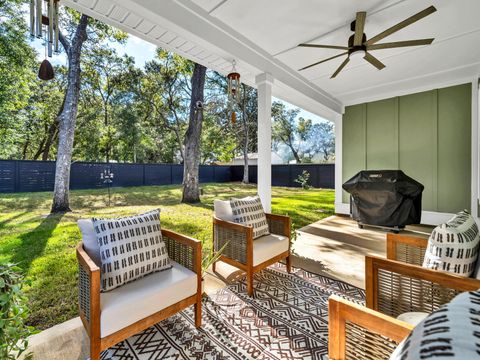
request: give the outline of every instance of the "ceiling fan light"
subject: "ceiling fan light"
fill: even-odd
[[[366,53],[366,51],[364,50],[357,50],[353,52],[349,55],[349,56],[351,60],[363,59],[365,57]]]

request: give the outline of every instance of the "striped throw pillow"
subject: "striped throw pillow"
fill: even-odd
[[[463,360],[480,358],[480,291],[461,293],[450,302],[432,313],[416,326],[407,338],[403,340],[392,354],[390,360],[444,359],[454,359]]]
[[[102,291],[106,292],[151,273],[171,268],[171,264],[165,244],[162,238],[160,223],[160,211],[159,209],[139,215],[112,219],[101,219],[93,218],[92,221],[100,249],[101,264],[101,279]]]
[[[480,239],[479,234],[479,230],[472,216],[466,210],[462,210],[446,223],[438,226],[433,230],[428,242],[423,264],[423,267],[431,269],[453,273],[461,276],[470,277],[474,271],[478,253],[478,248]]]
[[[234,222],[253,227],[253,238],[256,239],[262,236],[269,234],[269,228],[266,216],[260,199],[258,196],[257,196],[240,199],[231,198],[230,205],[232,209],[233,217]]]

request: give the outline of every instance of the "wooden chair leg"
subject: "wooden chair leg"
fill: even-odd
[[[100,341],[96,339],[91,339],[90,342],[90,360],[100,360],[101,349],[100,348]]]
[[[216,271],[216,261],[212,263],[212,270],[215,274]]]
[[[195,324],[196,328],[197,328],[201,327],[202,323],[202,307],[201,296],[199,301],[198,299],[194,306],[195,318]]]
[[[286,268],[288,273],[291,273],[291,255],[289,255],[288,257],[287,255],[286,262]]]
[[[254,289],[253,280],[254,276],[253,271],[249,270],[247,272],[247,292],[250,297],[253,296],[253,287]]]

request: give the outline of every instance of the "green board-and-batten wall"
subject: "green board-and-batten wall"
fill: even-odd
[[[463,209],[470,209],[471,167],[471,83],[455,86],[346,107],[343,118],[342,141],[342,176],[344,182],[361,170],[401,169],[407,174],[423,184],[425,188],[423,195],[423,210],[439,212],[453,213]],[[348,194],[343,191],[343,202],[348,204]]]

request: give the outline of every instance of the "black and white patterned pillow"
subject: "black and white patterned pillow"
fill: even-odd
[[[480,358],[480,290],[472,292],[466,292],[459,295],[450,302],[432,313],[416,326],[406,339],[400,343],[396,350],[391,355],[390,360],[444,359],[459,359],[463,360]]]
[[[255,239],[269,234],[269,228],[266,216],[260,199],[258,196],[257,196],[240,199],[231,198],[230,205],[232,209],[233,217],[234,222],[253,227],[253,238]]]
[[[122,285],[151,273],[171,268],[171,265],[167,250],[162,238],[160,223],[160,210],[157,209],[140,215],[111,219],[92,219],[97,239],[100,247],[102,292],[109,291]]]
[[[446,223],[438,226],[433,230],[428,242],[423,264],[423,267],[436,270],[444,271],[467,277],[471,276],[475,269],[475,265],[477,260],[478,250],[480,240],[478,227],[473,217],[465,210],[455,215],[453,218]]]

